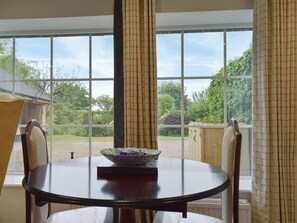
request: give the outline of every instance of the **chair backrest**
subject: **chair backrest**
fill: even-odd
[[[239,223],[239,184],[240,168],[240,164],[241,144],[242,136],[239,130],[238,124],[236,120],[231,120],[228,124],[228,126],[225,132],[223,137],[222,148],[222,169],[227,172],[230,179],[230,186],[222,194],[222,217],[224,223],[231,223],[233,218],[233,223]]]
[[[38,121],[33,119],[27,125],[24,132],[21,136],[22,142],[23,151],[24,169],[24,173],[27,174],[30,170],[34,168],[48,163],[48,156],[46,136],[45,132],[42,128]],[[45,222],[49,214],[49,204],[46,204],[40,207],[35,204],[35,197],[26,191],[26,223],[41,223]]]

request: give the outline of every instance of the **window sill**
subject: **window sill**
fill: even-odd
[[[250,176],[241,176],[240,178],[240,182],[239,189],[240,187],[240,192],[249,192],[249,194],[252,190],[252,177]]]
[[[4,187],[22,187],[22,180],[24,176],[23,174],[7,174],[4,181]]]
[[[244,199],[250,202],[251,202],[252,183],[252,177],[250,176],[244,176],[240,177],[240,183],[239,188],[240,192],[239,193],[239,197],[240,199]]]

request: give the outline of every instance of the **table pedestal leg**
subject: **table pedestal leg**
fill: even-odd
[[[119,223],[136,223],[135,212],[135,210],[133,209],[124,208],[120,208],[119,215]]]
[[[113,223],[119,223],[119,210],[121,209],[117,208],[114,207],[113,210]]]
[[[113,208],[113,223],[136,223],[135,212],[135,210],[134,209],[122,208]]]

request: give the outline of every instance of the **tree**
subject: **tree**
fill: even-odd
[[[242,55],[229,61],[226,68],[229,76],[238,77],[231,79],[229,77],[227,84],[227,92],[226,96],[227,100],[227,120],[234,118],[243,123],[251,124],[252,93],[251,79],[246,76],[251,76],[252,68],[252,47],[248,48]],[[224,80],[220,78],[215,78],[211,80],[210,85],[206,91],[194,92],[192,96],[193,100],[187,107],[187,113],[191,121],[202,122],[224,122]],[[222,68],[213,76],[218,77],[224,77],[224,68]]]
[[[161,82],[158,86],[158,95],[165,95],[165,94],[169,95],[173,98],[175,102],[175,106],[176,110],[181,110],[181,92],[182,94],[181,84],[176,82],[170,81],[166,81],[168,82]],[[184,92],[184,107],[185,109],[189,102],[189,100],[188,95],[185,94],[185,90]]]
[[[84,124],[88,123],[88,113],[89,105],[88,92],[86,88],[79,82],[64,81],[62,82],[58,82],[54,84],[53,91],[53,102],[54,114],[53,118],[55,124],[80,124],[84,123]]]
[[[113,122],[113,116],[114,112],[113,99],[108,95],[101,95],[94,100],[94,104],[93,105],[98,108],[97,110],[93,112],[93,123],[96,124],[112,124]],[[113,129],[111,128],[102,127],[98,127],[93,129],[93,136],[112,136],[113,134]]]
[[[94,101],[94,105],[97,106],[98,106],[98,110],[94,113],[101,115],[97,115],[96,124],[111,124],[113,120],[113,98],[112,98],[108,95],[100,95],[102,96],[98,96]]]
[[[194,103],[199,101],[199,100],[207,97],[207,90],[202,90],[204,91],[197,92],[193,92],[192,95],[192,99]]]
[[[1,39],[0,42],[0,69],[4,69],[7,73],[12,74],[13,72],[13,52],[12,41],[9,41],[9,39]],[[23,80],[28,79],[41,79],[42,75],[41,71],[19,59],[15,58],[15,71],[18,78]]]
[[[209,107],[209,112],[206,118],[205,118],[207,122],[223,122],[224,120],[224,80],[220,79],[213,79],[211,82],[209,87],[207,96],[206,101]],[[222,69],[214,76],[219,76],[223,75],[223,67]]]
[[[229,61],[227,69],[229,76],[242,76],[242,78],[234,80],[229,80],[228,84],[227,105],[228,111],[227,115],[228,115],[227,119],[235,118],[239,121],[247,124],[251,124],[252,118],[251,120],[252,108],[252,83],[251,79],[245,77],[252,75],[252,47],[248,49],[241,56],[233,60]]]
[[[247,78],[247,76],[251,76],[252,68],[252,46],[241,55],[241,56],[229,61],[226,68],[228,76],[239,76],[235,79],[229,79],[227,85],[227,92],[226,96],[227,100],[227,119],[235,118],[239,121],[247,124],[251,124],[252,94],[251,78]],[[224,79],[212,79],[211,83],[206,92],[199,92],[194,95],[194,104],[189,105],[187,112],[189,113],[191,120],[209,122],[224,122]],[[213,76],[218,77],[224,77],[224,69],[222,68]],[[205,118],[201,118],[203,114]]]
[[[181,101],[182,91],[181,84],[176,82],[170,81],[165,82],[161,82],[158,87],[158,116],[160,124],[169,125],[181,124]],[[159,133],[162,135],[180,136],[181,130],[180,128],[171,128],[165,127],[159,129]],[[186,108],[190,101],[184,90],[183,94],[184,96],[184,108]],[[185,113],[184,121],[187,125],[188,119]]]
[[[84,110],[89,108],[89,105],[88,92],[81,82],[69,81],[57,81],[53,86],[53,96],[54,102],[55,104],[59,103],[59,104],[63,103],[63,107],[68,109],[71,110]]]
[[[197,122],[201,122],[206,121],[205,117],[207,117],[209,112],[209,106],[207,103],[206,98],[201,98],[196,101],[192,103],[189,104],[187,108],[187,114],[189,118],[189,120]]]
[[[181,125],[181,119],[182,121],[181,115],[181,111],[176,111],[174,112],[168,113],[164,115],[160,118],[160,122],[165,125]],[[160,135],[173,136],[181,136],[181,129],[179,126],[178,128],[174,127],[172,128],[168,127],[164,127],[159,129],[159,133]],[[185,113],[184,115],[184,124],[188,124],[189,122],[188,117]],[[185,135],[187,135],[189,131],[185,131]]]
[[[15,65],[17,78],[24,80],[26,83],[39,92],[33,100],[39,99],[43,94],[50,94],[50,90],[52,86],[54,115],[53,113],[53,119],[55,124],[77,124],[88,123],[88,116],[89,102],[88,91],[81,81],[54,81],[52,84],[48,81],[43,81],[44,77],[49,70],[50,69],[43,71],[22,60],[15,59]],[[13,56],[11,42],[7,39],[2,39],[0,42],[0,68],[7,72],[9,74],[13,74]],[[55,130],[55,133],[72,134],[73,132],[68,129]],[[55,72],[56,77],[62,78],[65,76],[58,67]],[[26,81],[29,79],[36,79],[39,81]],[[48,115],[49,117],[50,111],[49,110]],[[81,134],[85,136],[85,133]]]
[[[2,69],[9,72],[10,73],[12,73],[13,66],[12,59],[12,47],[9,40],[7,39],[1,39],[0,42],[0,69]]]
[[[162,118],[161,117],[167,113],[168,113],[172,112],[176,110],[175,100],[174,99],[171,95],[167,94],[163,94],[158,96],[158,119]]]

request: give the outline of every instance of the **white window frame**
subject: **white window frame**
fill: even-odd
[[[92,81],[113,81],[113,78],[92,78],[92,36],[111,35],[113,34],[109,32],[104,33],[95,33],[91,34],[87,33],[69,35],[71,34],[46,35],[42,35],[37,37],[45,37],[50,38],[50,63],[51,67],[50,72],[50,79],[42,79],[42,81],[49,81],[52,85],[53,81],[59,80],[59,81],[64,79],[53,79],[53,41],[54,37],[73,36],[89,36],[89,78],[68,78],[64,80],[71,81],[89,81],[89,115],[89,124],[85,125],[54,125],[52,119],[49,126],[45,126],[52,130],[53,128],[58,127],[89,127],[89,154],[91,157],[92,151],[92,127],[113,127],[110,125],[103,124],[96,125],[92,123],[92,110],[91,106],[92,92]],[[241,78],[240,76],[236,76],[228,77],[226,71],[227,62],[226,59],[226,46],[227,48],[226,33],[229,31],[238,31],[251,30],[251,28],[245,28],[227,29],[221,28],[216,30],[224,33],[224,62],[225,72],[224,77],[202,76],[197,76],[185,77],[184,72],[184,33],[193,32],[205,32],[214,31],[214,29],[209,30],[201,29],[178,31],[174,30],[170,31],[159,31],[158,34],[167,33],[180,33],[181,37],[181,77],[159,77],[158,80],[175,80],[180,81],[182,89],[184,89],[184,81],[186,80],[193,79],[197,80],[202,79],[224,79],[224,125],[221,127],[225,127],[227,123],[227,101],[226,96],[227,80],[232,79]],[[189,125],[185,125],[182,118],[181,117],[182,122],[181,125],[158,125],[158,127],[177,127],[181,128],[181,149],[182,159],[184,156],[184,152],[185,148],[184,141],[184,132],[185,128],[189,128]],[[15,50],[15,39],[20,37],[24,37],[28,38],[37,36],[32,35],[24,36],[19,36],[15,35],[10,37],[6,36],[3,38],[12,38],[13,42],[13,83],[18,82],[15,79],[15,57],[16,59]],[[49,143],[50,159],[52,158],[52,134],[50,134],[48,139]],[[181,104],[183,110],[184,108],[183,106],[184,102],[184,96],[185,95],[181,95]],[[51,116],[52,118],[53,111],[52,99],[50,105],[51,107]],[[35,79],[33,80],[25,80],[28,81],[39,81]],[[52,98],[52,86],[51,88],[51,93],[50,97]],[[14,86],[13,88],[13,94],[15,91]],[[249,77],[245,76],[245,78],[253,78]],[[252,128],[252,126],[248,126],[246,127]],[[185,92],[182,90],[182,94]],[[183,115],[183,111],[181,114]]]

